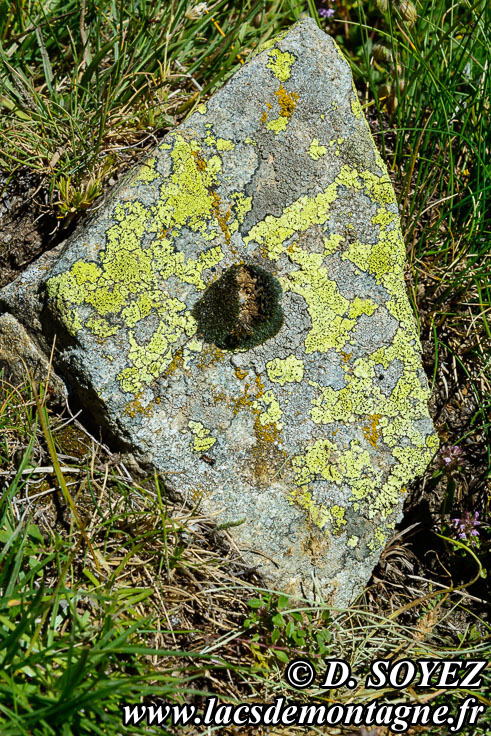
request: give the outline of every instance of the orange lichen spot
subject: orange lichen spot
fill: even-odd
[[[352,355],[352,353],[345,353],[344,351],[340,351],[341,356],[343,357],[343,361],[344,363],[348,362]]]
[[[272,109],[272,104],[268,102],[266,104],[269,109]]]
[[[262,113],[261,119],[261,123],[266,123],[268,118],[267,112],[266,111]]]
[[[255,402],[264,395],[264,385],[258,375],[252,384],[248,382],[244,384],[244,393],[237,397],[226,395],[222,393],[218,393],[214,395],[213,399],[215,403],[224,402],[231,407],[235,417],[242,409],[248,408],[255,416],[255,422],[259,421],[259,417],[261,413],[260,409],[255,406]],[[243,379],[249,373],[242,372],[238,367],[235,371],[238,378]]]
[[[243,380],[248,374],[248,371],[243,371],[238,366],[235,370],[235,374],[236,376],[239,380]]]
[[[233,404],[233,413],[235,417],[241,409],[247,406],[251,406],[251,398],[249,395],[250,384],[246,383],[244,387],[246,392],[241,396],[237,398],[232,398]]]
[[[255,381],[257,391],[256,395],[258,399],[259,398],[264,395],[264,384],[261,379],[259,375],[257,375]]]
[[[227,221],[230,216],[230,207],[227,213],[223,215],[220,209],[221,200],[218,194],[213,191],[212,194],[212,206],[214,214],[219,225],[225,237],[225,240],[228,246],[230,242],[231,237],[229,229],[227,225]]]
[[[152,405],[143,406],[140,401],[142,395],[141,393],[136,395],[134,399],[127,404],[124,410],[124,412],[133,418],[138,414],[145,416],[152,416]]]
[[[173,356],[169,364],[163,373],[164,376],[168,376],[183,368],[184,359],[183,356],[183,352],[180,347]]]
[[[281,84],[280,87],[275,93],[278,98],[278,102],[280,109],[280,115],[283,117],[291,117],[295,109],[297,101],[299,97],[298,93],[292,92],[290,95]]]
[[[191,152],[195,160],[197,168],[201,171],[205,171],[207,167],[207,163],[206,160],[201,157],[197,151],[191,150]]]
[[[377,446],[377,440],[381,437],[381,433],[378,427],[379,422],[381,418],[381,414],[375,414],[370,416],[370,422],[363,427],[363,432],[365,437],[374,448],[378,447]]]
[[[196,365],[198,369],[206,369],[210,366],[223,362],[226,356],[226,352],[212,344],[205,344],[202,350],[197,354]]]
[[[278,443],[282,443],[276,423],[271,423],[263,425],[260,421],[260,416],[261,412],[255,408],[255,411],[257,415],[254,424],[254,431],[258,442]]]

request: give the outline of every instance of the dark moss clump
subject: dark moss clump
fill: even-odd
[[[218,280],[210,285],[194,307],[192,313],[198,324],[198,332],[206,342],[214,344],[222,350],[249,349],[266,341],[278,332],[283,322],[283,315],[280,302],[282,293],[280,285],[276,278],[257,265],[235,265],[226,270]]]

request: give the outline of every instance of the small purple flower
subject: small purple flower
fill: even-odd
[[[329,18],[335,15],[335,10],[332,8],[320,8],[318,11],[320,16],[324,18]]]
[[[469,511],[465,511],[461,518],[451,519],[456,530],[459,539],[471,542],[472,546],[476,546],[476,540],[471,537],[479,537],[479,532],[476,527],[480,525],[478,510],[471,515]]]
[[[438,453],[438,464],[447,472],[457,469],[465,463],[462,457],[463,451],[461,447],[457,445],[452,445],[446,444],[441,447]]]

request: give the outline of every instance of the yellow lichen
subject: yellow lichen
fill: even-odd
[[[276,48],[272,48],[268,54],[269,59],[266,66],[273,71],[274,74],[282,83],[288,80],[291,74],[291,68],[295,60],[294,55],[288,52],[283,52]]]
[[[210,449],[216,443],[216,438],[212,436],[210,429],[204,427],[202,422],[190,420],[188,426],[194,436],[194,438],[191,444],[191,448],[196,452],[203,453]]]
[[[284,359],[276,358],[266,364],[266,367],[269,379],[273,382],[279,383],[283,385],[288,382],[300,382],[303,380],[304,370],[304,363],[293,354]]]
[[[131,182],[132,185],[136,184],[137,181],[151,182],[160,176],[155,169],[156,161],[156,157],[150,157],[144,162],[138,171],[133,178]]]
[[[309,154],[313,160],[317,160],[327,153],[328,149],[324,146],[319,144],[318,138],[314,138],[311,143],[309,149]]]
[[[308,446],[305,452],[295,456],[292,460],[292,465],[295,471],[295,481],[296,485],[303,486],[308,484],[316,478],[323,478],[330,481],[341,481],[342,477],[337,466],[337,448],[335,444],[326,439],[320,439]]]
[[[363,119],[363,111],[360,103],[358,97],[356,89],[350,99],[351,109],[354,116],[359,119]]]
[[[310,521],[321,529],[327,532],[326,526],[330,525],[330,530],[333,534],[338,535],[342,532],[342,527],[348,524],[345,518],[345,509],[337,505],[329,506],[325,504],[316,502],[307,486],[292,490],[289,499],[290,503],[298,506],[308,512],[308,517]]]
[[[363,314],[371,316],[378,307],[379,306],[370,299],[362,299],[359,297],[355,297],[354,301],[351,304],[349,311],[349,315],[350,319],[355,319]]]
[[[183,227],[193,230],[206,241],[217,238],[216,223],[223,234],[226,244],[251,206],[251,199],[240,192],[232,194],[236,212],[222,208],[220,199],[214,188],[217,174],[221,171],[221,161],[218,156],[204,157],[197,142],[186,140],[177,133],[172,136],[173,145],[169,152],[173,163],[173,173],[162,185],[159,198],[155,205],[146,207],[137,200],[118,205],[114,212],[115,223],[107,231],[105,248],[100,251],[98,263],[77,261],[71,269],[48,280],[48,293],[55,302],[69,330],[74,334],[84,326],[78,308],[87,304],[97,313],[85,320],[85,327],[102,339],[115,334],[121,329],[127,329],[129,347],[127,354],[130,365],[117,376],[124,391],[135,392],[161,374],[171,362],[173,347],[182,335],[192,337],[196,330],[196,323],[183,301],[168,297],[158,284],[172,276],[199,289],[206,288],[201,275],[204,270],[220,263],[224,256],[219,244],[203,249],[197,258],[186,258],[184,253],[175,249],[174,242]],[[133,327],[151,313],[159,314],[161,322],[144,342],[134,334]],[[154,241],[143,250],[141,243],[145,233],[154,233]]]
[[[267,129],[277,134],[278,134],[286,129],[288,124],[288,118],[281,116],[267,123]]]

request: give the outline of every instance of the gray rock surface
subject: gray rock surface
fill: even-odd
[[[13,314],[38,310],[45,340],[57,332],[57,365],[86,399],[93,402],[100,421],[172,479],[173,489],[222,523],[242,522],[230,528],[246,558],[270,585],[290,593],[320,591],[338,605],[347,604],[362,589],[401,513],[406,483],[424,471],[438,444],[427,409],[428,387],[421,365],[418,335],[404,286],[404,250],[393,189],[362,112],[348,66],[334,42],[308,18],[261,47],[221,90],[169,135],[54,261],[32,268],[0,295]]]
[[[66,389],[64,383],[55,373],[49,363],[44,351],[39,349],[21,323],[11,313],[0,314],[0,369],[2,373],[2,378],[9,381],[12,385],[17,386],[31,378],[37,381],[43,381],[51,390],[58,401],[62,401],[66,393]]]

